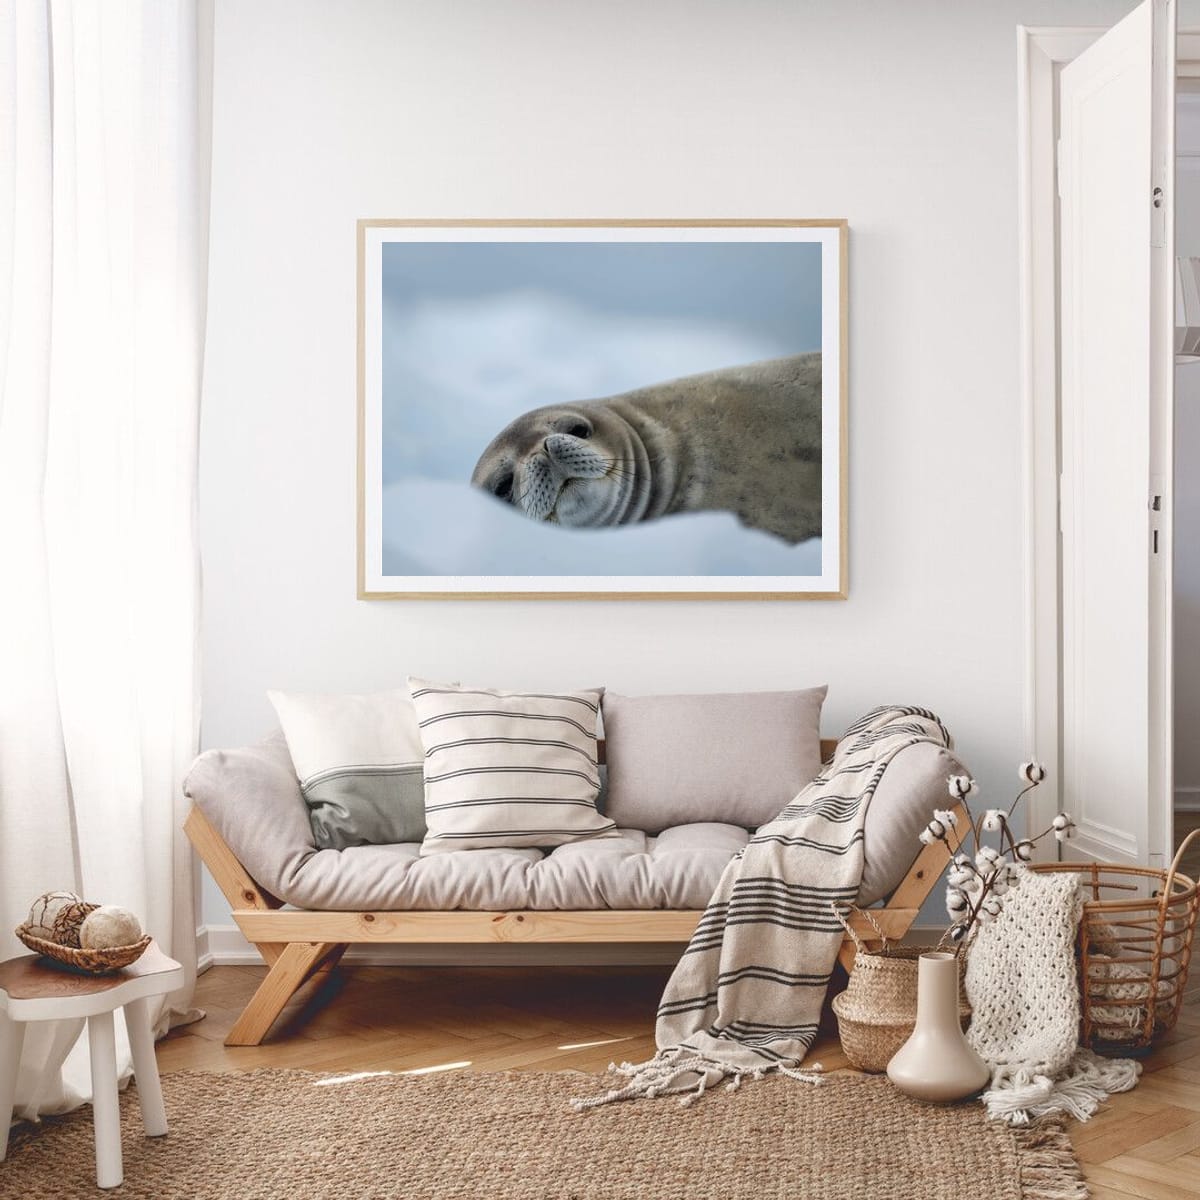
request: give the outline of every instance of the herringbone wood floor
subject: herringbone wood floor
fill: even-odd
[[[543,1070],[602,1071],[611,1060],[638,1060],[653,1054],[653,1013],[670,968],[451,968],[351,967],[344,966],[317,989],[305,989],[281,1017],[267,1042],[258,1047],[226,1048],[221,1041],[265,972],[258,967],[217,967],[200,977],[196,1003],[208,1012],[205,1020],[173,1032],[158,1048],[160,1069],[238,1071],[268,1066],[330,1071]],[[1195,980],[1179,1026],[1145,1062],[1145,1073],[1135,1092],[1114,1098],[1098,1118],[1076,1128],[1073,1136],[1096,1200],[1194,1200],[1200,1196],[1200,981]],[[812,1056],[830,1070],[846,1067],[831,1023]]]

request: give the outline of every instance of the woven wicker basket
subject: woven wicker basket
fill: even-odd
[[[1200,900],[1198,884],[1178,871],[1182,857],[1200,831],[1193,831],[1184,841],[1168,870],[1095,863],[1035,864],[1028,869],[1041,872],[1074,872],[1090,898],[1085,904],[1078,932],[1077,952],[1082,1002],[1081,1041],[1099,1052],[1124,1053],[1145,1049],[1176,1024],[1184,997]]]
[[[854,941],[856,949],[855,965],[846,990],[834,997],[832,1007],[837,1018],[842,1049],[850,1063],[859,1070],[880,1074],[912,1034],[916,1018],[918,961],[929,948],[893,945],[876,923],[869,910],[858,910],[879,934],[880,949],[872,951],[864,944],[838,910],[838,916]],[[960,1017],[965,1027],[971,1013],[960,983]]]
[[[130,965],[142,956],[152,939],[147,935],[137,942],[127,946],[101,949],[89,949],[69,947],[40,938],[29,932],[27,925],[23,924],[14,931],[16,935],[25,946],[36,953],[50,958],[70,968],[84,973],[97,975],[111,973]]]

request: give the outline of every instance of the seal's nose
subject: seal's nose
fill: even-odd
[[[592,446],[573,436],[561,433],[552,433],[545,438],[543,443],[548,461],[554,469],[567,478],[598,478],[607,472],[609,464]]]

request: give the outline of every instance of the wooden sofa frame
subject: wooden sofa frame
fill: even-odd
[[[402,911],[346,912],[285,909],[282,902],[256,883],[202,811],[193,806],[184,824],[185,832],[230,905],[234,920],[268,965],[267,974],[224,1040],[227,1046],[260,1045],[288,1001],[307,982],[332,970],[350,945],[369,944],[622,943],[688,943],[703,910],[456,911]],[[871,910],[871,917],[886,937],[900,939],[907,933],[946,865],[946,847],[938,843],[923,847],[903,879],[884,904]],[[855,911],[848,921],[865,945],[877,946],[879,939],[867,918]],[[849,934],[843,940],[838,957],[848,973],[853,967],[855,947]],[[822,740],[822,758],[829,759],[836,742]]]

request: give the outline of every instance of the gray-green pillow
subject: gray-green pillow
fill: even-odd
[[[364,695],[331,695],[267,692],[276,709],[308,808],[315,842],[321,848],[341,849],[359,845],[421,842],[425,837],[423,749],[414,709],[407,689]]]

